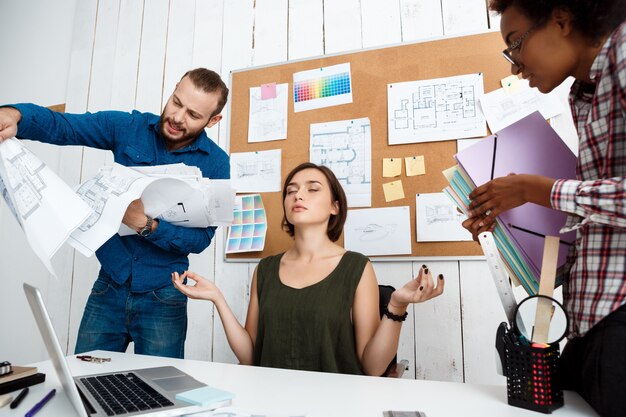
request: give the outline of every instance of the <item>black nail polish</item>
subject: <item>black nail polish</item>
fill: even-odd
[[[441,274],[439,274],[438,277],[440,280],[443,280],[444,276]]]
[[[426,265],[422,265],[422,268],[426,269],[427,268]]]
[[[425,270],[424,268],[424,273],[427,274],[429,273],[427,272],[429,272],[427,268]]]
[[[420,286],[419,289],[421,292],[423,290],[423,286]]]

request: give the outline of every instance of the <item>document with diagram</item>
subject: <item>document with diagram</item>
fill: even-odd
[[[332,170],[342,185],[346,194],[349,207],[371,207],[371,190],[372,178],[371,167],[372,163],[371,140],[371,127],[369,118],[354,119],[323,123],[311,124],[310,131],[310,161],[319,165],[324,165]]]
[[[388,84],[388,145],[450,140],[454,139],[487,136],[485,119],[479,106],[479,100],[484,92],[482,73],[441,78]]]
[[[132,234],[136,232],[122,224],[124,213],[131,202],[137,199],[142,201],[146,214],[180,226],[189,227],[204,227],[231,224],[235,194],[228,180],[212,180],[203,178],[199,169],[181,164],[162,166],[129,168],[118,164],[101,168],[98,174],[82,183],[73,190],[19,141],[14,138],[0,143],[0,191],[24,232],[31,247],[54,276],[50,260],[63,243],[67,242],[86,256],[90,256],[115,233]]]
[[[69,237],[91,214],[91,208],[78,196],[48,167],[19,141],[13,137],[0,143],[0,190],[9,208],[22,228],[31,247],[52,275],[56,276],[51,265],[52,257]]]

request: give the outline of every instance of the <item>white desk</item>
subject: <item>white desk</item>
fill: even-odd
[[[81,361],[70,356],[68,360],[73,375],[79,375],[167,365],[173,365],[203,382],[215,387],[235,393],[233,404],[238,410],[263,414],[293,415],[306,413],[316,417],[382,417],[383,410],[417,410],[425,412],[428,417],[478,416],[483,417],[532,416],[538,417],[543,414],[507,405],[506,388],[502,386],[487,386],[456,383],[344,375],[254,367],[210,362],[172,359],[101,351],[95,351],[92,355],[112,358],[111,363],[95,364]],[[11,416],[22,416],[52,388],[57,388],[57,395],[38,413],[37,417],[58,416],[69,417],[75,414],[63,391],[49,361],[34,364],[46,375],[46,382],[32,387],[28,395],[17,409],[11,411],[8,406],[0,409],[0,417]],[[577,393],[565,392],[565,405],[551,414],[555,416],[598,416]]]

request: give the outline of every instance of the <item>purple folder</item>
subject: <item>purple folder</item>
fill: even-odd
[[[535,112],[462,151],[455,156],[458,162],[477,187],[494,178],[505,176],[510,173],[523,174],[536,174],[557,179],[576,179],[576,157],[539,112]],[[563,234],[559,233],[566,220],[566,214],[530,202],[499,215],[498,218],[511,242],[530,266],[535,279],[539,282],[543,253],[544,239],[546,235],[559,236],[561,240],[558,265],[561,266],[565,261],[568,250],[575,240],[575,232]]]

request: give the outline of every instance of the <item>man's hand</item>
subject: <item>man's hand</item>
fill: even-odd
[[[17,109],[10,107],[4,107],[0,109],[0,143],[7,139],[14,137],[17,133],[17,125],[21,119],[21,113]]]
[[[142,201],[139,199],[132,201],[128,207],[121,222],[137,232],[142,229],[146,225],[147,221],[147,217],[144,211],[144,207]]]

